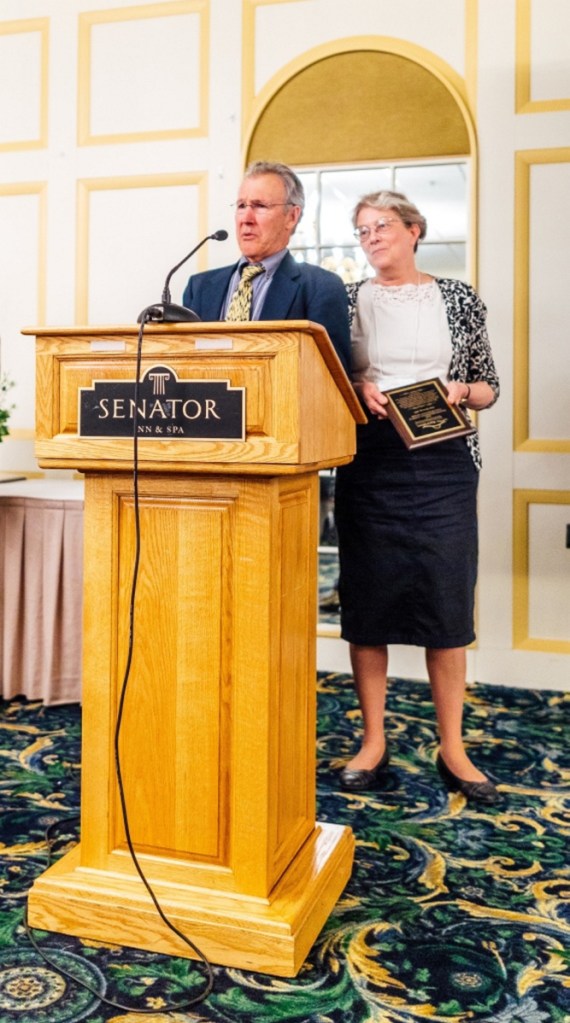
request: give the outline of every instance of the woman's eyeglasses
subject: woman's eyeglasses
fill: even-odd
[[[353,232],[355,238],[361,241],[365,240],[370,236],[373,231],[383,234],[390,230],[393,224],[398,222],[398,218],[381,218],[371,225],[358,227]]]

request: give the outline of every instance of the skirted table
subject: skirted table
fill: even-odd
[[[83,480],[31,479],[0,484],[0,695],[6,699],[21,695],[50,704],[76,702],[81,698],[83,539]]]

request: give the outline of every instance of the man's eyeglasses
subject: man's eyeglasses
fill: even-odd
[[[280,203],[265,203],[257,201],[247,202],[239,200],[232,205],[236,213],[245,213],[248,208],[254,213],[263,215],[276,207],[282,207],[296,205],[290,202]]]
[[[358,227],[353,232],[355,238],[361,241],[366,240],[371,234],[373,230],[383,234],[390,230],[393,224],[398,222],[398,218],[381,218],[371,225]]]

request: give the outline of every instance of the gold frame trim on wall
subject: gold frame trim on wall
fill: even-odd
[[[513,521],[513,648],[518,649],[531,650],[564,654],[570,653],[570,641],[533,637],[529,636],[529,506],[535,504],[570,505],[570,491],[552,491],[525,489],[514,489]]]
[[[323,43],[300,55],[279,69],[256,95],[255,88],[255,62],[256,40],[255,16],[257,8],[263,6],[272,6],[284,3],[301,3],[307,0],[242,0],[242,134],[244,138],[244,152],[248,147],[247,143],[259,114],[270,98],[290,77],[316,61],[335,54],[363,48],[394,53],[414,60],[430,70],[448,87],[453,83],[462,95],[463,101],[474,103],[476,98],[477,74],[478,0],[465,0],[465,83],[452,67],[434,53],[403,39],[377,35],[367,35],[338,39]],[[471,45],[471,38],[476,41]]]
[[[465,82],[453,68],[431,51],[412,43],[397,38],[377,35],[343,37],[324,43],[304,52],[282,67],[266,82],[257,95],[247,96],[244,87],[243,106],[243,153],[247,152],[249,142],[259,116],[273,95],[293,76],[314,63],[328,57],[357,50],[367,50],[394,54],[412,60],[428,70],[450,91],[463,115],[473,152],[477,151],[474,123],[469,104]],[[253,63],[253,52],[247,53],[244,45],[244,64]],[[257,3],[261,0],[244,0],[244,3]],[[244,80],[247,73],[244,67]]]
[[[249,72],[245,71],[246,65],[253,65],[254,39],[249,40],[251,49],[248,54],[244,37],[244,96],[243,103],[244,119],[241,164],[245,166],[250,145],[259,118],[276,93],[293,77],[313,64],[328,57],[360,50],[366,50],[393,54],[413,61],[431,73],[447,88],[458,107],[463,118],[469,140],[471,164],[470,171],[471,186],[469,199],[471,227],[469,273],[470,282],[476,287],[478,276],[478,220],[477,216],[478,190],[478,149],[476,133],[465,82],[453,68],[435,54],[417,45],[396,38],[380,36],[353,36],[324,43],[301,54],[285,65],[263,86],[257,96],[248,98],[245,91]],[[260,3],[276,2],[274,0],[242,0],[252,9]],[[470,0],[470,18],[472,18],[475,0]],[[475,87],[471,77],[471,88]]]
[[[515,32],[516,40],[515,63],[515,113],[537,113],[566,110],[570,110],[570,98],[565,98],[546,100],[531,100],[531,14],[532,0],[517,0],[516,7],[516,27]]]
[[[78,146],[174,140],[205,137],[208,133],[209,88],[209,0],[173,0],[167,3],[156,3],[142,6],[80,13],[78,17],[79,27],[78,60]],[[186,128],[98,134],[92,134],[90,125],[91,91],[91,29],[97,24],[167,17],[182,14],[198,14],[200,18],[200,61],[199,80],[200,84],[199,125],[193,128]]]
[[[38,282],[37,325],[45,325],[46,303],[47,228],[47,182],[43,181],[36,182],[8,183],[0,183],[0,196],[29,195],[37,195],[39,199],[38,236],[37,258],[38,262]]]
[[[47,230],[47,181],[12,183],[0,183],[0,196],[27,195],[37,195],[39,200],[38,233],[37,259],[38,263],[38,294],[36,323],[40,326],[46,323],[46,300]],[[11,428],[9,435],[5,438],[4,443],[12,441],[29,441],[35,439],[35,429],[22,427],[17,429]]]
[[[44,148],[48,145],[48,81],[49,59],[49,18],[44,18],[8,21],[0,22],[0,35],[17,34],[30,34],[36,32],[40,34],[41,45],[40,70],[40,99],[39,124],[40,131],[38,139],[32,139],[9,142],[0,142],[0,152],[29,150]]]
[[[138,176],[134,175],[88,179],[79,179],[77,183],[77,226],[75,322],[81,324],[88,324],[88,284],[89,262],[90,209],[90,198],[92,193],[99,191],[115,191],[127,189],[172,187],[193,185],[198,187],[198,210],[199,238],[207,235],[207,171],[189,173],[151,174]],[[199,268],[205,269],[205,252],[204,247],[198,255]]]
[[[477,106],[478,66],[479,13],[478,4],[480,0],[465,0],[465,76],[466,92],[471,107],[474,111]]]
[[[515,153],[515,198],[514,265],[515,276],[514,291],[514,394],[513,407],[514,447],[516,451],[564,453],[570,452],[570,438],[535,439],[530,437],[529,335],[530,269],[530,170],[533,165],[556,163],[570,163],[570,148],[552,149],[522,150]]]
[[[285,3],[298,3],[307,2],[307,0],[242,0],[242,127],[251,117],[251,110],[255,96],[255,65],[256,33],[255,18],[257,8],[263,6],[274,6]]]

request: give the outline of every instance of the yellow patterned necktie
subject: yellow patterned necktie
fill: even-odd
[[[261,264],[248,264],[244,266],[239,284],[232,297],[225,319],[228,321],[246,321],[250,320],[253,292],[253,279],[258,275],[265,272],[265,267]]]

